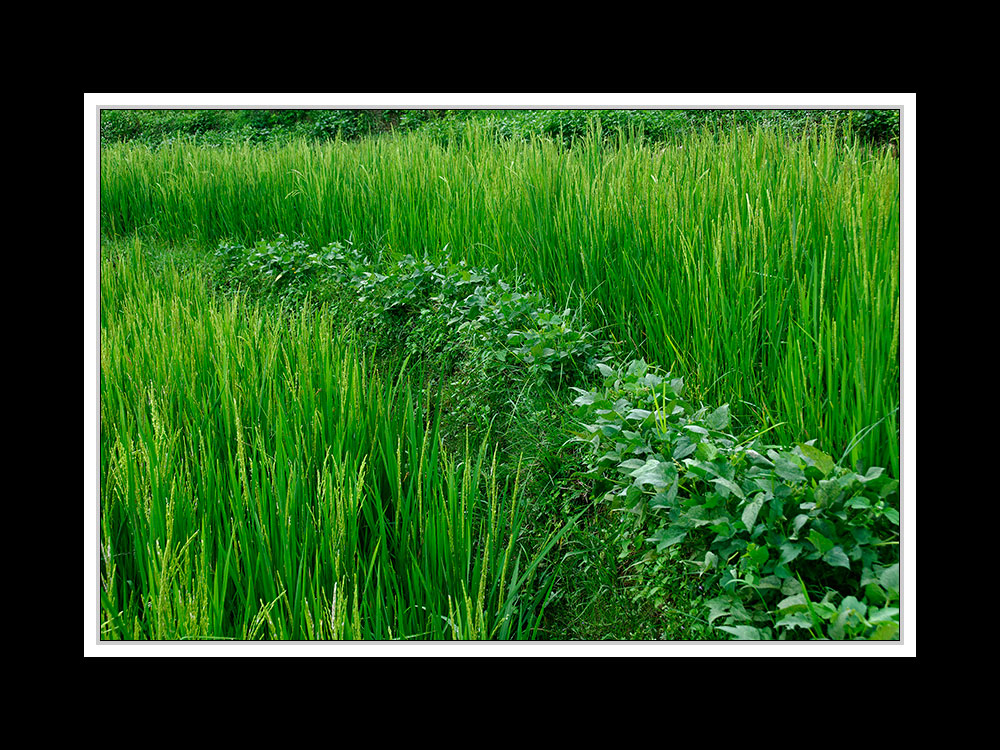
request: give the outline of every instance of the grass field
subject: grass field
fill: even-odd
[[[196,276],[173,269],[152,270],[134,245],[102,262],[101,473],[102,637],[136,639],[258,638],[298,639],[531,638],[539,623],[518,599],[536,564],[516,545],[524,511],[516,487],[496,485],[496,457],[486,444],[470,445],[458,456],[442,453],[434,393],[413,393],[403,371],[378,372],[365,352],[328,314],[303,311],[293,316],[277,315],[240,296],[219,304]]]
[[[211,248],[221,240],[251,241],[280,232],[318,245],[350,237],[362,247],[437,257],[444,247],[473,263],[526,274],[557,301],[582,297],[594,323],[666,368],[684,372],[707,401],[729,400],[742,419],[781,425],[777,434],[785,439],[816,438],[831,451],[844,451],[861,430],[880,424],[851,449],[851,459],[898,469],[899,291],[899,164],[889,153],[842,145],[830,136],[790,142],[766,131],[694,138],[679,149],[627,144],[609,149],[594,143],[566,152],[549,141],[495,143],[485,131],[471,131],[450,149],[418,134],[346,144],[299,143],[263,151],[257,148],[199,149],[176,145],[153,152],[127,145],[105,149],[101,162],[101,228],[109,237],[146,229],[167,242],[195,241]]]
[[[884,550],[900,477],[900,165],[894,154],[819,128],[803,139],[760,128],[690,136],[672,145],[594,134],[570,147],[545,138],[505,141],[488,128],[469,126],[448,144],[421,131],[358,140],[208,147],[179,141],[156,148],[128,143],[103,146],[100,159],[101,301],[101,637],[112,639],[515,639],[743,637],[763,626],[729,600],[704,613],[705,586],[722,530],[700,542],[693,530],[682,541],[648,526],[672,474],[650,474],[653,458],[691,469],[690,498],[734,507],[726,551],[744,567],[716,582],[729,597],[739,585],[780,590],[788,607],[774,610],[773,632],[809,637],[891,637],[898,629],[898,581]],[[632,399],[626,419],[641,419],[642,446],[601,443],[609,425],[574,447],[575,414],[603,399]],[[662,376],[616,363],[639,359],[684,382],[682,431],[707,435],[689,454],[659,446],[670,432],[664,392],[636,401]],[[285,268],[255,282],[252,250],[220,266],[218,247],[257,248],[282,234],[304,248],[279,258],[302,283],[289,288]],[[614,507],[602,504],[609,485],[585,450],[593,446],[645,467]],[[815,492],[845,504],[842,516],[802,521],[784,506]],[[343,272],[319,248],[350,241],[367,275]],[[791,561],[800,556],[799,577],[824,560],[831,567],[795,590]],[[493,288],[518,279],[523,310]],[[540,362],[561,357],[559,344],[568,348],[557,372],[535,378]],[[779,468],[766,481],[743,451]],[[385,296],[404,266],[408,285]],[[575,379],[561,379],[562,364],[578,362]],[[492,357],[504,340],[519,358]],[[652,504],[627,514],[641,494]],[[710,628],[725,613],[728,631]],[[484,299],[469,312],[467,294]]]

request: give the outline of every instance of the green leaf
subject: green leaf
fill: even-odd
[[[724,404],[707,416],[705,423],[709,429],[719,431],[726,429],[729,425],[730,421],[729,404]]]
[[[900,581],[899,578],[899,564],[897,563],[881,570],[878,574],[878,579],[883,588],[898,597]]]
[[[700,460],[709,462],[714,460],[719,454],[719,450],[712,442],[706,441],[698,442],[695,454]]]
[[[810,445],[803,443],[798,443],[797,446],[807,460],[821,472],[823,476],[827,476],[834,467],[834,461],[831,456]]]
[[[650,508],[670,508],[677,496],[679,484],[679,474],[674,466],[670,465],[664,473],[667,478],[673,477],[670,487],[665,491],[658,492],[650,501]]]
[[[683,514],[678,515],[674,518],[675,524],[681,524],[686,528],[695,528],[711,524],[717,521],[716,515],[711,508],[709,508],[704,505],[696,505]]]
[[[782,628],[809,628],[813,625],[808,614],[805,610],[805,606],[803,603],[801,612],[791,612],[783,617],[775,623],[775,627]]]
[[[673,460],[681,460],[695,452],[698,446],[696,443],[686,436],[683,436],[678,440],[672,455]]]
[[[875,623],[888,622],[895,621],[898,617],[900,610],[894,607],[886,607],[872,612],[869,618],[870,622]]]
[[[642,376],[646,373],[648,366],[644,359],[640,358],[640,359],[631,361],[627,370],[627,375],[635,375]]]
[[[718,566],[718,556],[710,551],[705,554],[704,562],[700,563],[695,563],[700,569],[702,573]]]
[[[688,467],[689,471],[698,477],[708,480],[708,476],[720,476],[718,467],[716,465],[695,459],[685,459],[684,462]]]
[[[793,520],[793,536],[797,535],[804,525],[806,523],[810,520],[809,516],[805,514],[798,514]]]
[[[664,470],[664,466],[663,462],[653,459],[647,459],[643,465],[631,472],[630,476],[635,478],[635,485],[641,487],[648,485],[659,488],[668,487],[668,482]]]
[[[744,493],[740,487],[730,480],[722,477],[711,480],[719,490],[723,497],[727,497],[731,493],[742,500],[746,500]],[[752,524],[748,524],[747,528],[752,530]],[[758,502],[757,509],[758,511],[760,506]],[[756,518],[756,510],[753,517]]]
[[[804,582],[800,574],[797,575],[801,588],[802,596],[805,601],[808,612],[814,628],[818,631],[822,631],[822,623],[820,615],[818,611],[818,606],[809,599],[807,590]]]
[[[719,629],[732,634],[739,640],[763,640],[762,631],[753,627],[745,625],[739,625],[737,626],[717,626]]]
[[[809,541],[815,545],[821,554],[825,555],[833,549],[834,543],[828,539],[818,531],[815,529],[811,529],[808,536]]]
[[[717,597],[705,602],[709,609],[709,613],[707,619],[710,624],[716,619],[722,616],[729,614],[733,605],[733,601],[726,597]]]
[[[782,582],[781,593],[787,596],[792,596],[797,593],[801,593],[802,590],[797,580],[793,578],[788,578]]]
[[[856,495],[849,500],[846,504],[848,508],[855,509],[866,509],[871,507],[871,504],[867,497],[863,495]]]
[[[806,477],[801,467],[789,458],[787,454],[779,454],[775,464],[775,471],[779,476],[787,481],[795,483],[804,482]]]
[[[759,511],[763,504],[764,500],[763,495],[757,495],[755,500],[746,505],[741,515],[741,520],[748,531],[752,531],[756,522]]]
[[[855,613],[859,618],[864,618],[867,613],[867,605],[860,601],[855,597],[850,595],[843,598],[838,609],[841,613],[848,612]]]
[[[894,640],[898,639],[899,629],[899,624],[895,622],[888,622],[884,623],[881,623],[875,631],[870,637],[870,640]]]
[[[871,467],[864,476],[859,479],[864,484],[876,488],[880,487],[889,481],[889,477],[885,475],[885,469],[882,467]]]
[[[840,545],[832,547],[823,557],[823,560],[832,566],[837,567],[843,567],[850,570],[850,561]]]
[[[779,564],[786,564],[792,561],[798,557],[802,550],[802,545],[790,541],[786,541],[779,546],[781,554],[779,558]]]
[[[602,363],[597,363],[597,367],[601,374],[606,378],[612,377],[617,375],[617,372],[607,365]]]
[[[899,481],[895,479],[892,479],[883,486],[879,492],[880,497],[883,499],[897,493],[899,488]]]
[[[765,546],[758,547],[748,554],[752,562],[758,567],[764,564],[769,558],[769,549]]]
[[[609,451],[597,459],[596,463],[601,464],[606,462],[611,463],[616,463],[621,461],[621,455],[616,451]]]
[[[780,613],[804,612],[807,611],[807,602],[806,597],[801,592],[786,597],[777,604],[776,610]]]
[[[713,524],[708,527],[709,530],[717,534],[719,540],[724,540],[732,537],[736,531],[734,527],[729,523],[728,519],[713,519]]]
[[[631,471],[639,468],[645,465],[646,462],[642,459],[635,458],[629,459],[619,464],[617,468],[626,471]]]
[[[777,575],[769,575],[760,580],[758,584],[758,589],[769,589],[780,590],[782,587],[782,581]],[[767,551],[767,548],[760,548],[763,550]]]
[[[645,541],[656,543],[658,553],[669,547],[683,540],[686,535],[688,530],[675,525],[671,525],[655,532],[653,536]]]
[[[884,604],[887,600],[886,596],[879,586],[875,582],[871,582],[864,585],[865,598],[875,606]]]
[[[627,487],[624,496],[624,507],[631,509],[637,508],[643,496],[641,491],[636,485],[632,484]]]

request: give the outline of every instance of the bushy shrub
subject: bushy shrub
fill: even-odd
[[[237,111],[237,117],[239,121],[247,124],[254,128],[264,129],[281,128],[290,128],[303,121],[309,119],[310,111],[298,109],[246,109]]]
[[[864,141],[881,144],[894,144],[898,145],[900,137],[900,110],[851,110],[848,115],[851,128]]]
[[[356,140],[363,137],[393,131],[407,131],[416,129],[435,119],[433,112],[428,110],[366,109],[352,110],[313,110],[308,114],[309,134],[316,138],[327,139],[340,138],[344,140]]]
[[[667,109],[627,110],[574,109],[570,110],[524,110],[494,111],[484,114],[484,119],[494,124],[499,135],[506,138],[547,137],[567,147],[594,132],[600,132],[604,139],[613,139],[622,134],[641,138],[650,142],[673,142],[697,132],[719,133],[736,128],[773,128],[794,136],[802,136],[823,124],[837,124],[840,134],[852,133],[864,141],[879,144],[891,143],[899,138],[899,110],[757,109]]]
[[[169,120],[158,111],[152,110],[102,110],[100,117],[100,133],[101,143],[105,144],[123,141],[136,141],[148,143],[161,140],[172,129]]]
[[[696,408],[683,398],[683,381],[637,360],[620,367],[599,364],[605,384],[596,390],[582,390],[574,402],[581,428],[574,440],[591,448],[590,477],[610,487],[605,500],[634,516],[658,554],[684,541],[699,552],[688,564],[705,578],[707,620],[713,626],[740,639],[892,639],[899,636],[899,482],[878,467],[861,474],[839,464],[809,441],[791,446],[767,445],[758,434],[742,440],[730,432],[729,406]]]
[[[364,311],[366,322],[388,330],[408,330],[417,323],[425,333],[434,327],[500,363],[519,363],[537,381],[573,382],[594,373],[606,350],[571,310],[557,310],[525,282],[509,283],[499,277],[498,269],[478,269],[448,258],[438,264],[409,254],[395,261],[380,257],[368,258],[351,244],[332,243],[315,252],[305,242],[280,235],[273,241],[262,240],[251,246],[223,242],[215,253],[220,262],[220,286],[249,289],[256,293],[298,303],[327,283],[348,289]],[[416,354],[428,349],[428,337],[395,337]]]
[[[232,112],[224,110],[194,110],[180,109],[134,110],[102,110],[100,122],[100,136],[102,144],[126,141],[136,141],[153,146],[159,145],[166,140],[184,136],[201,137],[211,134],[219,134],[227,132],[238,126],[238,121]]]
[[[427,110],[423,109],[284,109],[208,110],[165,109],[161,110],[106,110],[101,113],[101,144],[136,140],[155,147],[174,138],[185,137],[212,144],[236,141],[267,143],[298,137],[353,140],[392,131],[422,130],[443,144],[461,136],[468,120],[477,119],[489,123],[499,139],[549,138],[567,148],[596,131],[607,140],[623,134],[655,142],[671,142],[699,131],[718,132],[736,127],[771,127],[799,137],[822,123],[836,122],[841,133],[850,134],[873,144],[899,144],[899,110],[747,109],[646,109]]]
[[[222,243],[215,252],[219,262],[218,286],[233,289],[245,289],[261,296],[300,302],[320,284],[331,280],[343,281],[347,272],[338,275],[336,270],[345,268],[347,262],[341,248],[328,247],[319,253],[313,251],[305,242],[290,239],[280,234],[273,240],[261,240],[249,246],[238,243]]]

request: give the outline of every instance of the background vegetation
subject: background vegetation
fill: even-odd
[[[898,113],[616,112],[279,111],[105,112],[101,131],[102,325],[102,626],[107,637],[251,637],[890,638],[898,633],[899,184]]]
[[[420,130],[445,140],[460,134],[470,125],[484,124],[493,126],[501,138],[551,137],[567,145],[586,136],[596,120],[605,134],[614,134],[618,129],[631,131],[651,142],[679,142],[696,132],[723,132],[736,126],[751,127],[756,125],[798,136],[822,124],[837,128],[842,133],[849,130],[863,141],[878,145],[899,144],[899,110],[718,110],[708,109],[686,110],[559,110],[475,110],[365,109],[343,110],[306,109],[186,110],[168,109],[154,110],[114,109],[101,112],[100,136],[102,145],[133,140],[155,146],[180,138],[194,139],[205,144],[274,142],[296,138],[355,140],[375,134]]]
[[[697,396],[711,402],[730,401],[736,421],[779,425],[776,436],[788,442],[808,434],[832,451],[843,451],[862,430],[873,429],[852,447],[851,460],[898,469],[897,445],[899,293],[899,164],[887,151],[841,139],[831,127],[799,140],[764,128],[690,137],[682,147],[661,147],[623,138],[606,145],[597,131],[570,150],[547,138],[495,141],[493,129],[476,126],[446,145],[421,132],[349,143],[299,140],[263,149],[244,143],[220,149],[175,142],[153,151],[130,143],[105,147],[101,162],[101,225],[108,236],[140,232],[167,242],[196,242],[212,248],[222,241],[252,242],[279,233],[318,245],[349,238],[372,251],[439,258],[444,251],[511,276],[525,274],[558,305],[578,297],[589,320],[648,360],[685,376]]]

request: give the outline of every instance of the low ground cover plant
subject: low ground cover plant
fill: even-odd
[[[519,362],[538,382],[550,378],[565,383],[597,371],[598,359],[608,351],[569,308],[556,311],[540,292],[530,289],[524,279],[512,284],[500,278],[497,266],[491,269],[469,267],[464,260],[434,262],[407,254],[395,262],[380,255],[369,258],[350,243],[331,243],[314,252],[305,241],[291,240],[280,234],[273,240],[262,240],[248,246],[237,243],[221,243],[215,254],[221,259],[222,285],[245,289],[297,304],[311,295],[322,294],[321,287],[333,285],[348,294],[346,301],[357,320],[419,329],[421,335],[409,344],[411,353],[418,354],[449,343],[438,341],[445,333],[455,342],[462,338],[469,347],[500,363]]]
[[[634,515],[652,532],[647,539],[659,553],[683,541],[698,538],[699,556],[689,562],[706,581],[705,589],[715,593],[706,603],[708,623],[740,639],[830,638],[835,639],[893,639],[899,631],[899,483],[878,466],[859,473],[841,465],[810,441],[787,446],[767,444],[762,434],[742,438],[730,433],[729,406],[695,408],[683,398],[683,380],[658,371],[640,359],[621,366],[599,365],[605,380],[602,388],[581,392],[574,402],[582,428],[573,440],[591,448],[591,476],[611,485],[605,500]]]

